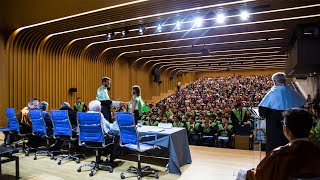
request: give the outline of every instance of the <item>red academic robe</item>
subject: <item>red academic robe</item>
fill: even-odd
[[[275,149],[262,160],[257,167],[257,169],[252,169],[247,172],[246,179],[251,180],[291,180],[292,178],[311,177],[320,177],[320,148],[308,141],[297,141]]]

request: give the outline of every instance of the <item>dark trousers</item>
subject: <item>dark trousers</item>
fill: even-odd
[[[281,120],[275,118],[271,118],[266,120],[266,140],[267,138],[266,147],[266,152],[268,153],[272,151],[274,149],[280,146],[286,145],[289,142],[285,136],[284,137],[283,130]]]
[[[111,112],[110,109],[112,101],[108,100],[106,101],[101,101],[101,105],[102,107],[101,112],[106,120],[111,123],[113,123],[111,116]]]
[[[139,111],[138,110],[134,110],[134,114],[135,124],[137,124],[138,120],[141,120],[141,116],[139,116]]]

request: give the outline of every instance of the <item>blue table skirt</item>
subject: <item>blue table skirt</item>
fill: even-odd
[[[188,140],[186,128],[181,128],[163,129],[162,131],[158,132],[159,128],[154,126],[143,126],[138,128],[139,136],[149,135],[153,135],[155,134],[157,135],[157,139],[155,143],[157,145],[161,147],[167,148],[169,151],[169,158],[168,167],[169,173],[180,175],[181,175],[181,172],[180,167],[186,164],[191,164],[191,161],[192,163]],[[149,142],[143,142],[146,143],[152,144],[155,142],[151,141],[147,141]],[[117,135],[117,130],[113,130]]]

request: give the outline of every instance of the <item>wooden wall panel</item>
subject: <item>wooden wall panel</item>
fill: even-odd
[[[193,78],[189,73],[179,77],[173,76],[172,81],[166,73],[161,74],[161,79],[163,83],[159,85],[153,82],[150,70],[133,67],[126,59],[119,59],[113,63],[103,59],[90,58],[90,56],[84,56],[77,52],[68,51],[62,47],[53,48],[51,44],[46,45],[44,40],[40,39],[35,44],[31,41],[29,43],[25,41],[29,39],[19,38],[17,39],[10,37],[7,48],[3,39],[0,39],[0,73],[1,86],[4,87],[0,94],[0,118],[1,116],[0,126],[4,126],[6,122],[4,118],[6,113],[4,111],[6,107],[14,107],[18,112],[27,105],[28,101],[33,98],[37,98],[41,101],[44,100],[49,103],[49,109],[59,109],[61,102],[68,102],[72,105],[79,96],[88,104],[91,100],[95,99],[97,89],[101,84],[101,77],[108,76],[112,79],[110,95],[112,99],[119,99],[123,101],[129,101],[131,97],[131,87],[136,84],[140,86],[142,90],[142,98],[149,99],[171,89],[175,89],[178,81],[184,82],[189,81]],[[78,93],[68,93],[69,88],[77,88]]]

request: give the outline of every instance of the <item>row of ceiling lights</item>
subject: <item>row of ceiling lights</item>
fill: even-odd
[[[179,21],[181,20],[176,21],[174,30],[181,30],[183,24],[186,24],[191,22],[195,24],[191,27],[194,28],[194,27],[198,28],[202,26],[205,19],[201,17],[197,17],[192,21],[185,22]],[[216,20],[216,23],[221,24],[225,23],[227,16],[223,13],[218,13],[214,19]],[[242,21],[246,21],[249,20],[250,14],[247,10],[242,10],[244,11],[241,11],[239,15],[238,15]],[[141,26],[137,29],[135,29],[131,30],[131,31],[135,31],[138,30],[139,35],[143,35],[148,28],[148,27],[145,25],[139,25]],[[121,37],[125,37],[130,33],[130,29],[126,28],[119,33],[121,33]],[[156,26],[156,32],[160,33],[163,29],[162,30],[163,26],[168,26],[164,24],[162,24],[161,23]],[[107,35],[107,39],[109,40],[114,38],[114,36],[118,33],[114,32],[109,32]],[[153,28],[154,27],[149,27],[149,28]],[[167,24],[170,25],[172,24]]]

